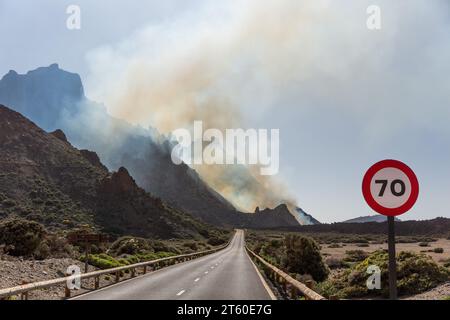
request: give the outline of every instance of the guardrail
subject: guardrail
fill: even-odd
[[[145,274],[149,271],[157,270],[167,266],[191,260],[217,252],[224,249],[229,246],[231,241],[226,244],[217,248],[196,253],[188,254],[165,258],[124,266],[76,275],[69,275],[66,277],[50,280],[25,284],[10,288],[0,289],[0,300],[14,296],[20,295],[22,300],[27,300],[29,292],[34,290],[45,289],[59,285],[65,284],[65,298],[71,298],[71,293],[68,284],[79,279],[81,280],[94,278],[94,290],[99,289],[100,285],[100,277],[104,275],[115,275],[115,283],[120,282],[121,275],[127,270],[131,272],[131,278],[138,276],[138,268],[142,268],[142,274]]]
[[[246,246],[246,249],[250,256],[256,263],[265,273],[270,280],[279,285],[288,296],[292,299],[296,299],[302,296],[309,300],[326,300],[325,298],[316,292],[312,289],[313,283],[311,282],[307,285],[306,285],[291,277],[290,275],[274,266],[252,251]]]

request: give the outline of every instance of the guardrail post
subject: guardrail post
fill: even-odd
[[[146,264],[143,268],[143,274],[146,274],[147,272],[147,268]]]
[[[131,271],[131,277],[134,278],[135,276],[135,268],[132,268]]]
[[[292,300],[296,300],[298,295],[297,290],[298,289],[294,287],[296,286],[291,285],[290,288],[290,296]]]
[[[115,277],[115,281],[116,283],[120,281],[120,273],[121,272],[117,271]]]
[[[70,298],[71,296],[71,291],[69,287],[69,281],[66,281],[65,286],[65,298]],[[72,276],[72,274],[70,273],[66,273],[66,276]]]
[[[26,292],[21,293],[21,300],[28,300],[29,294],[28,296],[28,291]],[[29,283],[30,282],[24,281],[22,281],[22,285],[25,285]]]
[[[71,291],[68,286],[66,282],[65,289],[65,298],[70,298],[71,296]]]
[[[96,290],[97,289],[99,288],[100,277],[95,277],[94,281],[95,279],[95,285],[94,285]]]

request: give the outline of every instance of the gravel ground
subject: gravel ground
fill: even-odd
[[[445,283],[434,288],[426,292],[406,298],[408,300],[442,300],[446,298],[450,298],[450,281],[446,283]]]
[[[84,272],[84,263],[74,259],[66,258],[56,259],[54,258],[41,261],[31,260],[27,260],[3,255],[0,259],[0,289],[12,287],[20,285],[24,282],[35,282],[54,279],[64,277],[66,271],[69,266],[76,265],[80,267]],[[29,299],[38,300],[59,300],[64,298],[64,284],[47,289],[32,291],[29,294]],[[94,279],[83,280],[82,289],[73,292],[72,294],[80,294],[85,292],[94,287]],[[100,286],[105,286],[112,283],[113,277],[104,276],[100,280]],[[89,265],[89,272],[97,270]],[[13,299],[20,299],[20,297],[13,297]]]

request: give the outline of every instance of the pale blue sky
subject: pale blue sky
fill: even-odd
[[[230,61],[239,61],[224,73],[222,82],[230,81],[236,85],[219,83],[214,86],[233,93],[236,106],[242,110],[247,127],[279,128],[282,142],[280,176],[297,200],[300,206],[319,220],[326,222],[339,221],[373,213],[364,203],[360,190],[363,172],[375,162],[387,158],[402,160],[415,170],[421,185],[421,192],[417,206],[402,219],[424,219],[439,216],[450,217],[450,55],[450,4],[444,0],[429,0],[337,1],[310,1],[305,10],[308,14],[300,26],[298,37],[287,38],[293,43],[277,43],[268,57],[258,53],[256,44],[253,48],[231,45],[226,18],[218,28],[217,19],[238,12],[255,8],[260,15],[268,1],[242,1],[230,1],[219,6],[217,1],[125,1],[0,0],[0,75],[13,68],[20,73],[56,62],[65,70],[80,73],[85,83],[87,94],[101,100],[95,81],[109,73],[99,71],[93,64],[100,48],[108,48],[108,64],[135,59],[135,54],[128,49],[147,40],[135,34],[147,26],[160,27],[160,32],[145,49],[135,48],[140,56],[154,51],[165,38],[164,30],[179,36],[185,45],[177,48],[181,57],[192,39],[211,26],[214,41],[210,48],[230,49],[245,48],[251,59],[242,55]],[[69,32],[65,26],[67,4],[79,4],[82,10],[82,30]],[[382,31],[369,31],[366,27],[366,7],[370,4],[379,4],[382,10]],[[244,41],[252,43],[252,31],[268,30],[258,25],[262,17],[257,17],[248,26],[249,37]],[[273,20],[267,16],[268,23],[280,22],[279,28],[292,28],[290,19]],[[275,70],[270,66],[260,67],[272,59],[277,62]],[[279,0],[283,4],[289,5],[303,1]],[[211,62],[220,64],[222,51]],[[257,60],[254,65],[246,60]]]

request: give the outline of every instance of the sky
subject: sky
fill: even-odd
[[[109,0],[89,1],[40,0],[38,7],[33,0],[0,0],[0,75],[13,69],[21,73],[57,62],[62,69],[81,74],[88,98],[105,103],[112,114],[135,124],[155,126],[164,132],[164,117],[155,118],[160,109],[183,110],[184,95],[193,93],[228,102],[216,114],[220,118],[232,112],[239,115],[239,125],[248,128],[280,128],[280,172],[277,177],[302,208],[321,222],[333,222],[374,214],[365,203],[361,193],[362,178],[366,170],[377,161],[392,158],[406,162],[415,172],[422,187],[417,205],[400,219],[427,219],[439,216],[449,217],[450,173],[450,44],[450,4],[444,0],[374,0],[370,1],[232,0],[224,2],[202,0],[128,1]],[[66,7],[75,3],[81,7],[81,30],[66,29]],[[381,8],[381,30],[367,29],[367,7],[374,4]],[[123,102],[135,91],[148,93],[134,97],[132,105]]]

